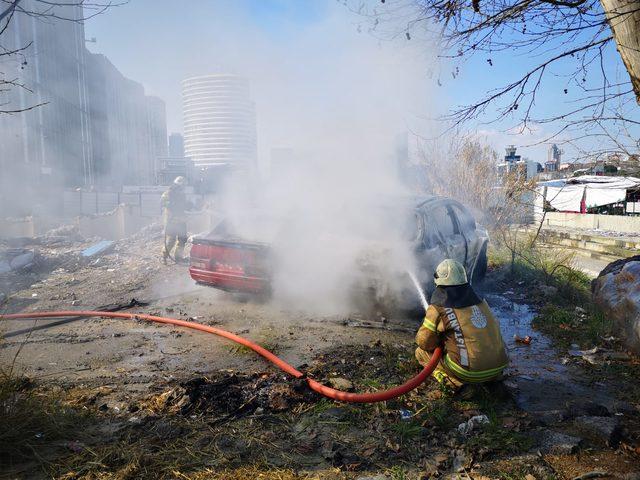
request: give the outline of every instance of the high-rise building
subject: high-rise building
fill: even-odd
[[[518,162],[522,159],[520,155],[516,155],[516,148],[514,145],[510,145],[505,148],[506,155],[504,156],[505,163],[513,163]]]
[[[184,143],[183,136],[178,133],[172,133],[169,137],[168,156],[159,158],[159,167],[158,182],[163,185],[168,185],[172,183],[177,176],[185,176],[190,184],[194,184],[194,174],[192,162],[189,158],[185,157],[184,150]]]
[[[184,144],[184,139],[182,135],[178,133],[173,133],[169,135],[169,146],[168,157],[185,157]]]
[[[146,107],[151,154],[150,163],[147,168],[152,175],[152,183],[157,183],[157,175],[159,166],[158,159],[168,155],[166,112],[166,106],[163,100],[154,96],[146,96]]]
[[[88,67],[89,101],[94,162],[96,166],[96,183],[118,187],[122,185],[147,185],[156,183],[159,157],[167,155],[167,138],[165,104],[162,100],[156,97],[146,96],[142,85],[123,76],[118,70],[104,55],[88,53]]]
[[[214,166],[227,165],[236,170],[254,172],[257,163],[255,106],[251,99],[248,80],[239,76],[227,74],[215,74],[189,78],[183,81],[184,143],[185,155],[193,161],[195,167],[200,169]]]
[[[545,171],[550,172],[554,172],[559,170],[561,162],[562,150],[555,144],[550,145],[547,153],[548,155],[547,161],[545,163]]]
[[[129,183],[144,184],[155,183],[158,156],[166,156],[166,118],[163,100],[146,96],[142,85],[126,78],[102,55],[89,53],[85,45],[82,7],[75,3],[50,5],[34,0],[23,0],[2,35],[2,51],[17,50],[17,54],[0,56],[0,70],[6,78],[15,79],[17,85],[0,93],[0,110],[17,111],[10,115],[0,115],[0,216],[26,214],[35,209],[27,207],[41,205],[56,211],[56,201],[61,199],[61,187],[79,187],[107,184],[117,187]],[[26,13],[46,9],[49,16],[43,17]]]
[[[497,171],[500,176],[506,176],[507,174],[514,175],[524,180],[528,180],[536,177],[542,168],[538,163],[522,157],[516,154],[517,149],[514,145],[510,145],[505,148],[506,154],[504,158],[504,162],[497,165]]]
[[[5,194],[20,185],[23,195],[29,195],[35,202],[48,203],[45,198],[40,198],[50,186],[72,186],[93,182],[93,162],[90,133],[86,77],[86,54],[83,24],[79,21],[61,20],[51,17],[44,18],[25,13],[48,7],[33,0],[24,0],[15,11],[2,35],[3,54],[0,58],[0,70],[6,79],[15,80],[15,85],[0,93],[1,110],[18,111],[18,113],[0,115],[0,143],[2,151],[0,158],[0,188]],[[72,3],[56,7],[55,16],[78,20],[82,18],[82,8]],[[10,202],[0,198],[0,204],[6,207]],[[18,51],[12,55],[6,55],[7,51]]]

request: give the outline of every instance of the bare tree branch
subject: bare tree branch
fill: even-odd
[[[454,80],[460,76],[466,59],[479,56],[485,60],[488,70],[501,58],[508,60],[517,54],[528,58],[531,66],[521,75],[502,68],[509,81],[481,95],[479,99],[471,103],[453,108],[444,118],[452,123],[454,129],[466,122],[482,119],[483,123],[491,123],[508,119],[525,126],[529,123],[553,123],[559,133],[566,132],[565,125],[601,131],[598,121],[607,123],[610,131],[637,124],[638,110],[629,102],[639,94],[640,72],[634,73],[632,64],[640,55],[640,33],[622,38],[619,29],[637,29],[640,24],[640,3],[636,0],[388,0],[369,10],[363,0],[346,0],[352,4],[359,1],[360,8],[353,9],[373,24],[370,31],[384,38],[395,38],[406,31],[411,39],[423,32],[428,35],[438,34],[442,48],[441,57],[454,60],[452,76]],[[566,96],[566,101],[557,103],[556,115],[540,115],[537,103],[541,89]],[[617,57],[614,46],[632,60],[624,61],[631,81],[611,81],[610,59]],[[598,88],[598,97],[594,98],[588,93]],[[603,7],[607,2],[618,4],[615,8]],[[436,80],[441,85],[446,81],[441,77]],[[398,25],[405,25],[403,32],[398,31]],[[391,32],[383,30],[391,24]],[[440,29],[433,33],[433,27]]]

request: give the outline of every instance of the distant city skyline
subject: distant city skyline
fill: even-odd
[[[339,71],[340,50],[330,50],[329,38],[337,35],[345,41],[370,42],[373,46],[381,43],[373,35],[358,32],[358,26],[364,20],[334,1],[299,2],[292,0],[242,0],[235,2],[190,2],[189,9],[168,0],[137,0],[124,6],[115,8],[87,22],[87,36],[97,37],[97,43],[90,45],[90,49],[104,52],[120,65],[125,73],[141,81],[152,94],[160,96],[166,101],[169,131],[182,132],[180,93],[180,80],[189,76],[218,71],[245,75],[255,86],[255,100],[259,112],[265,101],[264,76],[271,76],[267,65],[258,57],[266,57],[272,64],[290,67],[290,63],[304,59],[310,72],[323,71],[323,77]],[[527,69],[532,59],[507,53],[494,55],[490,66],[483,56],[474,57],[464,64],[454,79],[449,73],[450,63],[441,59],[430,60],[420,79],[431,98],[432,106],[421,114],[436,117],[457,106],[477,100],[487,91],[506,83],[513,75]],[[554,126],[535,124],[520,126],[513,118],[486,124],[496,112],[495,108],[475,122],[464,126],[486,140],[499,154],[507,144],[516,144],[523,155],[539,162],[545,162],[549,143],[562,144],[563,137],[543,142],[554,130]],[[537,109],[546,116],[571,100],[561,88],[565,71],[561,69],[556,72],[558,82],[551,80],[543,86],[537,98]],[[620,62],[614,49],[605,52],[604,66],[613,78],[620,75]],[[259,135],[268,140],[267,148],[286,143],[268,133]],[[567,162],[575,155],[575,149],[562,145]],[[325,38],[328,50],[307,48],[321,45]],[[308,41],[309,37],[318,37],[315,44]],[[259,125],[259,130],[270,130],[269,126]],[[255,65],[249,65],[255,56],[259,58]],[[426,53],[430,48],[426,42],[423,47]],[[586,149],[590,147],[590,142],[582,142]],[[290,49],[291,59],[284,58]],[[134,29],[125,27],[134,24],[138,26]]]

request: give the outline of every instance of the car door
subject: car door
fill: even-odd
[[[476,229],[476,223],[473,217],[465,208],[455,204],[451,204],[450,207],[453,212],[458,225],[459,233],[465,238],[466,244],[466,261],[464,264],[468,272],[470,272],[474,265],[476,257],[478,254],[482,243],[479,238]]]
[[[429,214],[431,218],[433,227],[433,233],[439,238],[440,248],[445,258],[453,259],[465,265],[467,261],[467,246],[466,239],[462,234],[455,215],[450,204],[443,203],[432,209]]]

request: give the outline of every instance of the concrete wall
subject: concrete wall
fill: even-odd
[[[99,215],[81,216],[76,219],[80,233],[86,237],[96,236],[110,240],[120,240],[136,233],[153,222],[161,222],[161,215],[149,216],[139,207],[131,205],[120,205],[111,212]],[[207,232],[212,228],[215,218],[213,214],[205,211],[191,214],[187,214],[187,229],[189,234]]]
[[[85,237],[91,237],[95,236],[109,240],[118,240],[125,237],[125,207],[120,206],[110,212],[98,215],[88,215],[77,217],[76,222],[78,226],[80,234]]]
[[[629,233],[640,234],[640,217],[609,215],[583,214],[573,213],[547,212],[544,218],[544,227],[559,227],[585,229],[597,229],[625,233]]]
[[[98,237],[109,240],[118,240],[134,234],[152,223],[161,221],[161,215],[148,215],[143,206],[135,205],[127,205],[123,204],[106,213],[90,215],[80,215],[71,221],[67,220],[67,224],[72,223],[76,224],[81,235],[85,237]],[[50,219],[26,217],[17,219],[0,219],[0,238],[34,237],[64,223],[63,221]],[[187,228],[189,234],[208,232],[220,220],[220,216],[208,211],[187,214]]]
[[[33,217],[26,217],[24,218],[20,218],[14,219],[10,218],[6,219],[0,219],[0,238],[34,237],[35,233],[35,227]]]
[[[160,221],[160,216],[151,217],[146,215],[142,215],[138,207],[127,205],[120,205],[119,208],[122,212],[122,238],[135,234],[143,228],[156,221]]]
[[[151,217],[161,215],[161,199],[162,191],[122,192],[68,190],[64,192],[63,201],[63,217],[71,218],[81,215],[93,215],[111,212],[113,209],[122,204],[139,208],[141,214]],[[187,193],[187,199],[195,204],[200,203],[202,199],[201,195],[191,193]]]
[[[81,216],[76,218],[75,223],[78,225],[80,234],[86,237],[97,236],[104,239],[113,240],[118,240],[134,234],[150,224],[161,220],[159,215],[154,216],[142,215],[140,207],[129,205],[119,205],[112,211],[104,214],[96,215]]]

